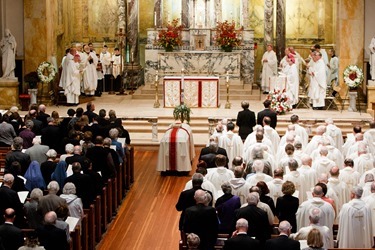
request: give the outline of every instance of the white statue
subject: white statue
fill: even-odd
[[[15,60],[16,50],[17,44],[15,38],[11,33],[9,29],[5,29],[5,35],[2,39],[0,43],[0,46],[2,54],[2,70],[3,74],[1,78],[15,79],[14,69],[15,71]]]
[[[375,80],[375,35],[372,39],[370,44],[368,48],[369,48],[370,52],[370,58],[369,62],[371,66],[370,72],[371,76],[371,79],[374,80]]]

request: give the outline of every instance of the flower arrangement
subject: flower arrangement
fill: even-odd
[[[347,86],[351,89],[354,89],[358,87],[363,81],[364,76],[363,73],[362,69],[361,69],[356,65],[350,65],[346,67],[343,73],[344,81]]]
[[[167,24],[167,28],[160,31],[158,37],[159,37],[157,42],[158,44],[166,49],[169,48],[173,49],[175,46],[179,46],[183,44],[181,36],[181,33],[183,29],[183,25],[178,25],[179,21],[179,19],[174,19],[172,22]]]
[[[39,78],[37,72],[35,71],[29,73],[24,76],[24,81],[28,83],[29,84],[29,88],[31,89],[35,89],[37,85],[38,81],[39,83]]]
[[[231,48],[239,46],[241,43],[241,39],[238,38],[238,35],[236,30],[235,29],[235,23],[234,21],[230,22],[226,20],[227,21],[221,22],[217,22],[216,30],[216,34],[215,38],[216,44],[217,45],[224,49],[229,47]],[[243,29],[242,27],[241,30]]]
[[[45,61],[40,64],[37,69],[37,73],[39,78],[42,83],[48,83],[52,81],[56,75],[57,71],[55,67],[50,63]]]
[[[290,100],[286,93],[286,89],[281,90],[274,90],[269,93],[267,97],[267,99],[271,100],[271,104],[270,108],[275,111],[278,115],[282,115],[292,110],[292,106],[290,102]]]
[[[190,115],[192,112],[190,108],[186,105],[184,104],[182,104],[175,107],[173,112],[173,116],[175,120],[180,120],[183,124],[184,120],[186,120],[188,124],[190,121]]]

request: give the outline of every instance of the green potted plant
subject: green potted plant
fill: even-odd
[[[182,104],[175,107],[173,112],[173,116],[175,120],[179,120],[183,123],[186,120],[188,124],[190,121],[190,115],[192,112],[190,108],[184,104]]]

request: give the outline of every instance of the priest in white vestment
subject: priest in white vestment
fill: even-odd
[[[330,229],[326,226],[320,224],[320,220],[322,215],[322,211],[317,207],[314,207],[309,210],[309,217],[310,225],[300,228],[298,232],[290,235],[290,239],[291,238],[295,240],[307,240],[307,237],[310,231],[315,228],[319,230],[323,238],[324,245],[323,246],[324,249],[332,248],[334,247],[333,240],[331,237],[331,233],[332,229]]]
[[[111,62],[112,58],[111,54],[108,50],[108,46],[106,45],[104,45],[100,54],[100,61],[102,64],[105,76],[111,74]]]
[[[374,237],[375,235],[375,183],[374,181],[371,185],[371,193],[370,195],[366,197],[362,197],[362,199],[367,205],[371,210],[371,217],[372,233]]]
[[[243,142],[240,136],[237,134],[233,132],[234,128],[234,124],[231,122],[227,124],[227,132],[220,138],[219,139],[219,147],[221,147],[225,149],[226,150],[229,162],[228,161],[228,166],[231,170],[232,166],[232,162],[235,156],[242,156],[243,152]]]
[[[282,168],[286,174],[290,173],[289,166],[288,168],[290,160],[294,160],[297,161],[299,168],[302,164],[302,160],[294,156],[294,146],[291,144],[287,144],[285,147],[286,156],[285,156],[279,160],[278,165],[277,167]]]
[[[322,147],[326,147],[328,151],[327,157],[331,160],[338,166],[341,168],[343,168],[344,157],[343,157],[341,153],[338,149],[331,145],[329,140],[323,139],[324,140],[320,142],[318,148],[314,150],[311,154],[311,156],[313,160],[314,161],[320,157],[320,151]]]
[[[369,170],[371,170],[373,167],[374,158],[368,151],[365,144],[364,143],[360,143],[358,147],[358,151],[357,153],[358,157],[354,158],[354,170],[358,172],[362,175]]]
[[[62,71],[61,70],[61,75],[59,83],[59,87],[65,89],[66,85],[66,81],[68,65],[69,61],[74,59],[74,55],[76,55],[76,49],[74,48],[72,48],[67,50],[66,56],[63,57],[61,65]]]
[[[70,56],[67,56],[66,60],[68,63],[65,70],[66,70],[65,83],[66,85],[64,91],[67,101],[68,104],[73,104],[78,105],[79,103],[80,89],[81,76],[80,63],[80,57],[78,54],[74,55],[74,60],[70,59]]]
[[[217,156],[216,154],[215,162],[217,166],[217,168],[212,168],[208,169],[207,179],[213,183],[217,191],[217,192],[221,191],[221,185],[225,182],[229,182],[230,179],[234,178],[234,172],[230,170],[225,167],[227,160],[225,156],[223,155],[218,154]]]
[[[176,123],[171,127],[167,130],[160,142],[158,160],[157,171],[169,171],[167,170],[176,171],[191,171],[191,163],[194,158],[194,156],[191,151],[191,147],[192,141],[191,139],[192,135],[190,135],[187,129],[184,129],[181,123]]]
[[[364,139],[369,145],[369,147],[373,149],[372,153],[373,152],[375,151],[375,121],[370,121],[369,124],[370,128],[364,132]]]
[[[90,51],[90,47],[86,44],[84,47],[84,53],[82,53],[81,58],[81,65],[83,65],[83,92],[87,95],[94,95],[97,87],[97,83],[98,79],[96,68],[97,67],[98,59],[95,53]]]
[[[322,201],[323,191],[321,186],[315,186],[312,193],[313,198],[303,202],[299,207],[296,214],[297,224],[297,231],[304,227],[307,227],[310,223],[309,218],[309,213],[310,209],[317,207],[321,210],[322,214],[321,213],[320,225],[325,226],[329,228],[333,228],[334,219],[335,217],[335,213],[333,208],[331,204],[323,200]],[[331,240],[333,238],[333,233],[331,229]]]
[[[324,146],[323,145],[320,149],[320,157],[319,157],[315,160],[313,162],[312,168],[316,170],[318,176],[323,173],[328,174],[332,167],[336,166],[335,162],[334,162],[327,157],[328,153],[328,149]]]
[[[276,168],[273,173],[274,175],[274,176],[273,180],[266,183],[268,187],[270,192],[269,195],[273,200],[274,202],[275,205],[277,201],[277,198],[282,196],[284,195],[282,192],[282,186],[285,181],[283,179],[284,171],[280,168]]]
[[[366,174],[364,184],[362,187],[363,187],[363,190],[362,199],[370,195],[371,195],[371,188],[373,181],[374,183],[374,178],[375,178],[373,174],[369,173],[370,174]]]
[[[259,181],[263,181],[266,183],[272,180],[273,179],[272,177],[268,175],[263,173],[264,167],[264,162],[260,160],[255,160],[253,163],[253,168],[255,172],[256,173],[252,175],[245,180],[251,185],[249,186],[255,186]]]
[[[335,145],[333,140],[330,136],[325,133],[326,131],[326,127],[322,125],[316,128],[316,133],[312,138],[308,144],[305,149],[305,153],[309,155],[317,148],[320,142],[325,140],[326,139],[330,140],[330,145]]]
[[[337,149],[341,151],[344,143],[343,140],[342,132],[340,128],[336,126],[331,118],[327,118],[325,121],[326,127],[326,135],[329,135],[333,140],[335,144],[334,145]]]
[[[267,50],[264,54],[261,61],[262,65],[261,87],[264,94],[268,93],[270,90],[270,77],[278,75],[277,74],[277,58],[276,54],[273,50],[273,45],[269,44],[267,46]]]
[[[289,48],[285,48],[285,55],[281,60],[279,64],[279,70],[280,68],[281,72],[285,72],[285,67],[286,69],[289,65],[288,61],[288,57],[290,53],[290,52]],[[292,54],[291,56],[293,56]]]
[[[271,120],[269,117],[265,117],[263,120],[264,136],[269,138],[271,140],[273,148],[273,152],[277,152],[280,141],[280,137],[277,131],[270,126],[271,122]]]
[[[312,165],[312,160],[310,156],[306,155],[307,156],[302,157],[302,163],[301,167],[298,168],[298,172],[305,176],[306,188],[307,188],[306,191],[308,191],[312,189],[315,185],[317,182],[317,175],[316,170],[311,167]]]
[[[301,138],[301,142],[304,148],[307,146],[309,138],[309,136],[305,128],[299,124],[299,116],[294,114],[290,117],[290,120],[293,125],[294,125],[294,129],[296,134],[297,135]]]
[[[290,102],[293,106],[297,104],[299,99],[298,100],[299,90],[299,73],[297,67],[295,63],[295,59],[293,56],[289,56],[287,60],[289,66],[285,72],[287,77],[286,95],[290,98]]]
[[[280,140],[279,147],[285,148],[286,143],[286,139],[289,134],[292,134],[294,137],[294,141],[298,141],[301,142],[303,141],[301,137],[296,133],[296,126],[293,124],[289,124],[287,127],[286,133],[282,136]],[[306,146],[305,144],[304,146]]]
[[[370,69],[371,79],[374,80],[375,80],[375,35],[371,40],[371,41],[368,47],[370,51],[370,58],[369,62],[371,67]]]
[[[343,206],[339,215],[339,227],[337,236],[338,244],[339,248],[371,248],[373,245],[373,236],[371,218],[371,210],[361,198],[363,191],[362,187],[356,186],[351,191],[351,198],[352,200],[345,204]]]
[[[300,173],[297,169],[298,168],[298,164],[296,160],[292,159],[289,162],[288,166],[290,171],[288,174],[284,175],[284,181],[292,181],[295,186],[295,188],[298,192],[298,196],[300,204],[304,201],[305,201],[307,197],[306,193],[308,186],[304,175]]]
[[[309,68],[309,73],[311,76],[311,81],[310,83],[308,95],[313,105],[313,109],[321,109],[325,106],[325,102],[327,83],[326,65],[323,60],[322,58],[322,54],[319,52],[314,52],[313,58],[314,62],[313,66]]]
[[[374,168],[370,170],[365,172],[360,178],[359,183],[360,186],[364,186],[365,184],[365,178],[367,174],[372,174],[374,177],[375,179],[375,168]],[[374,163],[375,165],[375,160]]]
[[[245,152],[251,153],[252,149],[249,150],[250,147],[253,147],[254,144],[258,142],[259,142],[259,134],[263,134],[263,138],[260,142],[264,145],[265,145],[272,150],[267,152],[271,153],[273,155],[275,154],[273,150],[273,146],[271,140],[267,137],[264,136],[264,130],[262,126],[258,125],[256,125],[254,131],[247,136],[243,147],[243,155],[244,157],[247,153]],[[258,140],[257,138],[258,136]]]
[[[359,184],[359,180],[361,175],[356,171],[354,169],[354,164],[353,160],[348,158],[344,162],[344,168],[340,170],[340,172],[339,179],[347,184],[348,189],[350,190],[355,186]]]
[[[338,208],[338,212],[340,212],[342,205],[350,201],[350,191],[347,186],[345,182],[341,181],[339,178],[340,172],[339,168],[335,166],[330,171],[330,177],[329,179],[328,177],[327,188],[334,191],[336,195],[337,199],[336,201],[335,199],[336,207]]]
[[[241,205],[245,204],[247,201],[247,195],[248,197],[250,187],[251,187],[249,183],[248,184],[244,178],[243,179],[244,174],[244,170],[242,166],[236,166],[234,169],[234,178],[230,179],[229,182],[229,183],[232,188],[232,193],[233,195],[237,195],[240,199],[241,203]]]

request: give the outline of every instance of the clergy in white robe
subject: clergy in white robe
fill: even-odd
[[[181,124],[176,124],[169,128],[166,132],[160,142],[159,150],[158,159],[157,171],[165,171],[169,170],[176,171],[191,171],[191,162],[194,157],[192,159],[191,150],[191,141],[189,132],[183,128]]]
[[[331,145],[329,140],[324,140],[320,142],[318,148],[316,149],[310,154],[313,160],[314,161],[320,157],[320,151],[322,147],[326,147],[328,151],[327,157],[331,160],[338,166],[339,166],[341,170],[343,168],[344,158],[341,153],[338,149]]]
[[[309,73],[311,76],[311,80],[309,88],[308,96],[309,96],[312,102],[314,108],[322,109],[325,105],[325,101],[327,84],[326,79],[327,79],[326,70],[326,65],[321,57],[323,55],[319,52],[314,52],[314,54],[313,58],[314,62],[313,66],[309,68]]]
[[[245,180],[251,185],[249,186],[255,186],[259,181],[263,181],[266,183],[272,180],[273,179],[272,177],[268,175],[263,173],[264,167],[264,162],[260,160],[255,160],[253,163],[253,168],[255,172],[256,173],[252,175]]]
[[[365,131],[364,136],[364,140],[368,143],[370,148],[374,149],[373,150],[372,152],[374,152],[375,144],[375,121],[372,121],[368,123],[370,127],[369,129]]]
[[[335,51],[334,49],[330,49],[329,52],[329,56],[330,54],[331,58],[328,65],[327,65],[329,69],[329,76],[327,84],[332,85],[332,88],[338,86],[338,76],[339,64],[339,60],[337,56],[335,55]]]
[[[266,183],[268,187],[270,192],[269,195],[273,200],[276,205],[277,199],[277,198],[283,196],[282,190],[282,186],[285,181],[283,179],[284,172],[283,171],[281,168],[276,168],[273,173],[274,173],[274,178],[273,180]]]
[[[370,170],[365,172],[360,178],[359,183],[360,186],[364,186],[365,184],[365,178],[367,174],[372,174],[374,177],[375,179],[375,168],[374,168]]]
[[[230,123],[227,124],[227,131],[223,136],[219,138],[219,147],[223,148],[226,150],[229,162],[228,163],[228,167],[232,169],[232,162],[235,156],[242,156],[243,152],[243,142],[240,136],[237,134],[233,132],[234,128],[234,124],[230,122]]]
[[[215,187],[205,176],[207,173],[207,169],[203,167],[197,167],[196,173],[199,173],[203,175],[203,182],[201,186],[204,190],[207,190],[211,192],[213,196],[213,203],[214,205],[218,197],[217,192]],[[194,188],[193,187],[192,182],[192,180],[189,180],[185,185],[185,187],[183,191]]]
[[[316,170],[318,176],[323,173],[328,174],[332,167],[336,166],[335,162],[334,162],[327,157],[328,153],[328,149],[324,146],[323,145],[320,149],[320,157],[319,157],[313,161],[312,168]]]
[[[261,209],[267,213],[267,216],[269,224],[271,227],[274,223],[274,215],[271,209],[268,204],[264,203],[265,202],[258,201],[257,206],[257,207]],[[259,187],[255,186],[254,186],[250,188],[250,194],[253,194],[257,196],[258,198],[259,199],[260,195],[260,191]],[[242,205],[241,204],[241,208],[248,206],[250,204],[247,202]]]
[[[297,67],[295,63],[295,58],[291,56],[292,57],[289,57],[287,61],[289,65],[285,73],[286,73],[287,79],[286,94],[290,99],[290,103],[295,106],[298,102],[299,88],[299,73]]]
[[[363,189],[362,199],[370,195],[371,195],[371,188],[373,181],[374,183],[374,179],[375,179],[373,174],[370,173],[365,176],[365,182],[363,186],[362,185]]]
[[[358,147],[358,153],[357,151],[358,156],[353,160],[354,162],[354,170],[358,172],[362,175],[363,174],[367,171],[372,169],[374,160],[373,156],[369,153],[368,152],[365,144],[361,143]]]
[[[318,186],[315,186],[312,194],[313,198],[306,201],[301,204],[298,209],[296,214],[297,224],[297,231],[304,227],[308,226],[310,224],[309,217],[309,213],[310,209],[317,207],[321,210],[321,214],[320,225],[323,226],[327,226],[328,228],[332,228],[334,223],[335,213],[333,207],[327,202],[322,199],[323,194],[322,187]],[[331,229],[331,239],[333,239],[333,233]]]
[[[340,170],[340,172],[339,179],[347,184],[347,188],[348,187],[350,191],[354,186],[358,185],[359,181],[361,175],[356,171],[354,169],[354,164],[353,160],[348,158],[349,159],[345,159],[344,164],[344,168]]]
[[[221,191],[221,185],[225,182],[229,182],[230,179],[234,178],[234,172],[230,170],[225,167],[227,160],[225,156],[223,155],[218,154],[217,156],[216,154],[215,162],[217,166],[217,168],[212,168],[208,169],[208,173],[206,176],[209,181],[211,181],[215,187],[217,191],[217,192]]]
[[[124,63],[121,56],[120,52],[121,51],[117,48],[114,49],[114,54],[112,55],[113,67],[112,74],[116,79],[121,73],[121,69],[123,68],[122,66]]]
[[[106,45],[104,45],[101,53],[100,54],[100,62],[102,63],[104,74],[109,75],[107,74],[111,74],[111,63],[112,57],[110,52],[108,52],[108,46]]]
[[[290,120],[293,125],[294,125],[294,129],[296,134],[297,135],[301,138],[301,142],[303,146],[304,149],[308,143],[309,137],[309,136],[305,128],[299,124],[299,116],[294,114],[290,117]]]
[[[310,225],[300,228],[298,232],[290,235],[290,239],[291,238],[295,240],[307,240],[307,237],[310,231],[315,228],[319,230],[323,238],[324,245],[323,246],[324,249],[332,248],[334,247],[333,240],[331,237],[331,230],[326,226],[322,226],[320,223],[320,219],[322,215],[322,211],[317,207],[314,207],[309,210],[309,217]]]
[[[339,248],[371,248],[373,245],[373,238],[371,218],[371,210],[361,198],[363,190],[361,187],[357,186],[351,190],[351,196],[352,200],[345,204],[343,206],[339,215],[339,227],[337,236],[338,244]]]
[[[248,135],[244,143],[243,150],[243,156],[245,159],[245,155],[250,155],[254,146],[254,144],[259,143],[260,143],[270,149],[268,152],[273,155],[275,154],[273,150],[273,147],[272,143],[270,139],[264,136],[264,132],[263,127],[260,127],[262,131],[255,131]],[[246,158],[245,162],[247,160]]]
[[[342,150],[343,142],[344,144],[343,139],[342,132],[340,128],[336,126],[331,118],[327,118],[325,121],[326,125],[326,135],[329,135],[333,140],[335,144],[334,145],[337,149],[341,151]]]
[[[321,125],[316,128],[316,133],[312,138],[304,150],[306,154],[310,155],[314,149],[316,149],[321,141],[323,141],[326,139],[330,140],[330,145],[335,145],[334,141],[333,140],[330,136],[325,133],[326,131],[326,127],[322,125]]]
[[[287,181],[292,181],[295,186],[295,188],[298,192],[298,196],[300,204],[304,201],[305,201],[307,197],[306,192],[308,189],[307,183],[305,180],[305,176],[300,173],[297,169],[298,167],[298,162],[293,159],[292,158],[289,162],[288,166],[290,171],[289,174],[284,175],[284,180]]]
[[[285,48],[285,55],[281,60],[279,64],[279,70],[280,68],[281,72],[284,72],[285,68],[289,66],[288,59],[288,55],[289,57],[290,52],[289,48]],[[291,56],[293,56],[292,54]]]
[[[65,55],[62,60],[61,66],[62,72],[61,70],[61,75],[59,83],[59,87],[65,89],[66,85],[67,67],[69,61],[74,59],[74,55],[76,55],[76,49],[74,48],[70,48],[72,49],[67,49],[66,57]]]
[[[270,44],[267,45],[267,50],[264,54],[261,61],[262,65],[262,70],[261,87],[263,92],[269,92],[270,90],[270,77],[277,75],[277,59],[276,54],[273,50],[273,46]]]
[[[97,82],[98,78],[96,69],[98,61],[98,59],[95,53],[90,51],[90,47],[86,44],[84,47],[84,53],[82,53],[81,58],[81,65],[83,65],[83,90],[86,95],[94,95],[97,87]]]
[[[290,144],[287,144],[285,147],[286,156],[285,156],[279,160],[278,165],[277,167],[282,168],[287,175],[290,171],[288,165],[289,167],[289,164],[290,160],[294,160],[297,161],[299,168],[302,164],[302,160],[294,156],[294,146]]]
[[[289,124],[287,127],[286,133],[282,136],[280,140],[279,147],[285,148],[286,143],[286,139],[290,133],[291,134],[294,136],[294,141],[298,141],[301,142],[303,141],[301,137],[297,134],[295,130],[296,126],[293,124]],[[306,146],[305,144],[304,146]]]
[[[236,166],[234,169],[234,178],[230,179],[229,182],[229,183],[232,188],[232,193],[233,195],[237,195],[240,198],[241,204],[242,205],[246,203],[247,203],[247,195],[248,197],[250,187],[251,187],[249,183],[248,184],[244,178],[243,179],[244,174],[244,170],[242,166]]]
[[[80,68],[80,57],[77,53],[72,61],[68,55],[66,59],[68,63],[66,67],[66,72],[65,81],[66,85],[64,90],[64,94],[66,97],[68,105],[69,104],[79,104],[80,88],[81,73]]]
[[[265,117],[263,120],[264,124],[264,136],[268,138],[269,138],[272,143],[273,148],[273,152],[277,152],[280,140],[280,137],[277,131],[271,127],[270,126],[271,119],[269,117]]]
[[[327,184],[327,188],[334,191],[336,195],[337,199],[336,201],[335,199],[336,207],[338,208],[338,212],[340,212],[342,206],[350,200],[350,191],[347,186],[345,182],[341,181],[339,178],[340,171],[338,167],[333,167],[330,171],[331,176],[328,180]]]
[[[375,183],[374,181],[371,185],[371,193],[370,195],[366,197],[362,197],[362,199],[367,205],[371,210],[372,233],[374,237],[375,235]]]
[[[298,172],[303,175],[305,176],[305,180],[306,184],[305,184],[307,189],[305,190],[307,191],[311,190],[315,185],[317,182],[317,175],[316,170],[311,167],[312,163],[312,160],[310,156],[306,155],[307,156],[302,157],[302,163],[301,167],[298,168]]]

